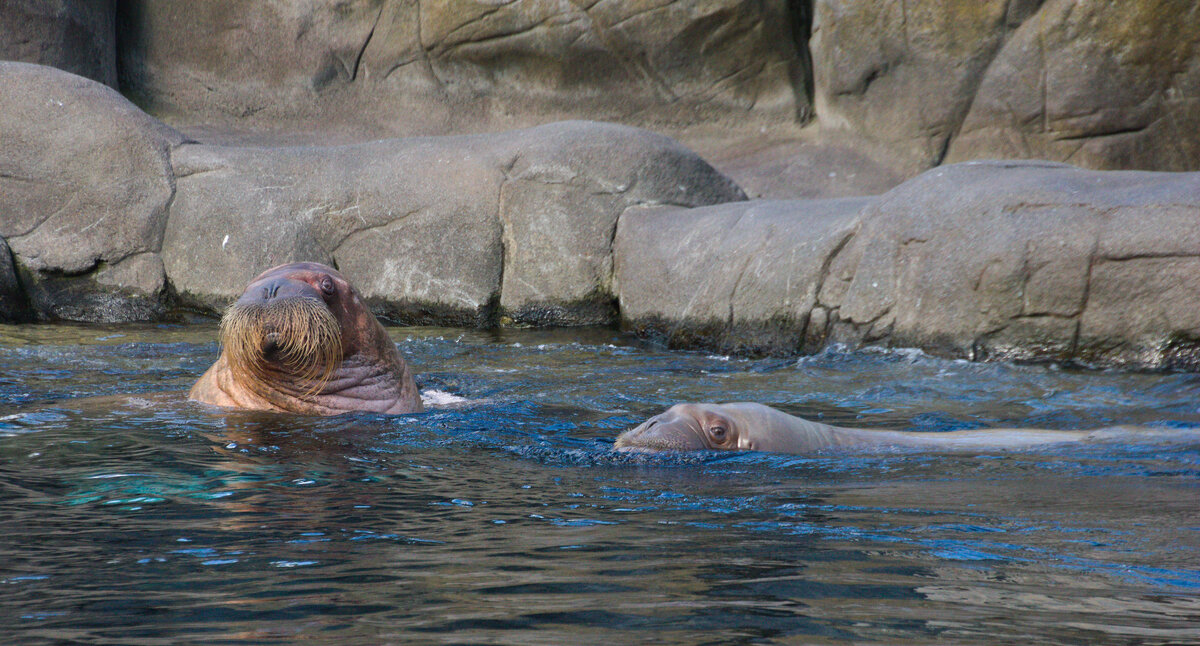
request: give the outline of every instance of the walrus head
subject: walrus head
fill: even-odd
[[[317,263],[293,263],[270,268],[251,281],[239,299],[227,310],[220,324],[221,357],[191,390],[191,399],[225,406],[324,414],[361,410],[380,412],[408,412],[422,408],[409,370],[380,324],[367,309],[356,291],[337,270]]]
[[[689,451],[708,449],[717,450],[736,450],[744,448],[739,423],[731,416],[726,414],[718,405],[698,403],[675,404],[666,411],[621,434],[615,441],[615,447],[620,450]]]
[[[323,386],[343,357],[341,323],[330,310],[324,299],[336,294],[339,288],[332,271],[291,272],[282,275],[277,267],[253,280],[243,294],[226,312],[221,321],[220,340],[232,373],[241,380],[259,380],[289,376],[296,382],[315,392]]]

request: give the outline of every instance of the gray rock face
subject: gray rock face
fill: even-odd
[[[752,353],[791,353],[816,350],[831,342],[912,346],[960,357],[1075,360],[1107,365],[1200,367],[1200,173],[1102,172],[1050,162],[971,162],[934,169],[877,197],[825,200],[749,201],[734,183],[670,138],[627,126],[575,121],[495,134],[408,138],[329,146],[223,146],[192,143],[103,85],[50,68],[17,62],[0,67],[0,237],[0,317],[112,321],[163,318],[177,303],[216,313],[260,270],[291,260],[317,260],[338,266],[382,314],[398,321],[481,325],[507,322],[552,324],[623,322],[679,346]]]
[[[0,231],[29,279],[26,286],[36,310],[50,317],[87,320],[117,320],[161,314],[160,299],[165,283],[161,265],[153,257],[160,245],[174,182],[168,161],[169,149],[182,141],[181,135],[146,115],[110,88],[71,74],[36,65],[0,62],[0,153]],[[103,285],[108,295],[98,302],[80,295],[95,291],[93,284]]]
[[[614,319],[611,279],[611,241],[618,214],[636,204],[701,204],[744,198],[739,188],[671,139],[632,128],[585,122],[568,122],[494,135],[387,140],[359,145],[270,149],[186,145],[174,155],[178,189],[162,249],[169,278],[182,298],[202,308],[219,309],[238,295],[246,282],[267,267],[295,260],[316,260],[338,266],[374,306],[396,321],[482,324],[499,313],[518,321],[546,323],[608,322]]]
[[[474,313],[486,306],[495,292],[501,268],[499,234],[494,212],[501,176],[493,160],[442,140],[389,140],[353,146],[267,149],[191,145],[182,147],[174,159],[178,189],[162,248],[167,273],[181,299],[202,309],[219,310],[239,295],[249,279],[273,265],[300,260],[315,261],[337,266],[375,306],[387,301],[437,304]]]
[[[634,128],[589,122],[569,122],[492,135],[397,139],[342,146],[298,147],[225,147],[185,143],[181,135],[148,116],[107,87],[51,68],[17,63],[0,63],[0,133],[0,235],[8,241],[27,297],[39,317],[95,321],[155,319],[167,314],[173,295],[189,306],[216,312],[240,293],[247,280],[272,265],[295,260],[315,260],[339,266],[380,311],[402,321],[477,324],[493,322],[501,316],[540,324],[614,321],[611,242],[618,215],[629,207],[648,203],[693,206],[745,198],[736,185],[672,139]]]
[[[820,121],[828,126],[855,130],[867,136],[880,138],[909,159],[909,170],[920,170],[938,163],[972,103],[979,80],[1009,32],[1031,17],[1040,0],[815,0],[811,43],[816,112]]]
[[[664,335],[676,344],[758,352],[790,352],[831,342],[916,347],[955,357],[1086,361],[1106,365],[1195,367],[1200,364],[1200,244],[1200,173],[1099,172],[1046,162],[975,162],[934,169],[873,200],[751,202],[700,209],[629,213],[622,220],[617,240],[617,269],[623,319],[636,330]]]
[[[827,126],[849,129],[882,140],[909,159],[908,170],[919,170],[947,161],[1002,157],[1043,158],[1103,169],[1200,170],[1200,100],[1195,89],[1200,85],[1200,0],[1151,0],[1113,3],[1088,0],[816,0],[812,41],[816,117]]]
[[[116,33],[114,25],[115,0],[0,0],[0,59],[51,66],[98,81],[115,88],[117,84],[116,49]]]
[[[702,159],[668,138],[629,128],[608,125],[567,123],[541,127],[506,136],[514,143],[512,162],[506,169],[499,210],[504,230],[505,265],[500,304],[509,318],[525,323],[594,323],[615,321],[612,249],[619,214],[632,207],[647,205],[699,206],[746,199],[736,184],[718,173]]]
[[[978,92],[959,134],[950,147],[948,161],[985,157],[1052,158],[1091,168],[1118,169],[1196,170],[1200,165],[1200,57],[1200,2],[1167,0],[1108,3],[1049,0],[1033,20],[1026,21],[1010,38],[980,81]]]
[[[577,118],[601,119],[670,132],[738,179],[752,195],[770,198],[829,197],[874,194],[937,164],[981,158],[1039,158],[1099,169],[1200,170],[1200,62],[1200,0],[614,0],[604,2],[357,0],[296,3],[231,3],[218,0],[1,0],[0,56],[58,66],[112,84],[119,68],[121,89],[147,110],[206,143],[266,142],[352,143],[382,138],[491,132]],[[832,170],[809,169],[814,159],[831,160]]]
[[[406,0],[362,0],[333,3],[230,3],[219,0],[134,0],[120,4],[119,26],[126,46],[121,53],[124,86],[159,113],[186,113],[211,122],[303,122],[312,118],[379,128],[391,135],[440,134],[517,127],[557,118],[598,118],[634,124],[686,124],[708,121],[792,121],[808,107],[786,3],[721,0],[703,3],[639,0],[618,2],[548,3],[535,1],[435,3]]]
[[[657,208],[631,210],[622,217],[616,239],[616,271],[622,317],[638,333],[663,337],[675,347],[708,347],[726,352],[773,353],[785,354],[818,349],[825,338],[826,317],[816,301],[831,260],[853,234],[861,211],[873,198],[845,198],[826,200],[749,201],[697,209]]]

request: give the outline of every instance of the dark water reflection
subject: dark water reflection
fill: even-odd
[[[754,400],[836,423],[935,431],[1005,424],[1075,428],[1125,423],[1172,427],[1200,426],[1200,380],[1196,376],[1088,372],[943,361],[912,353],[830,353],[798,360],[745,360],[663,351],[599,330],[478,332],[438,329],[394,329],[425,388],[461,396],[466,403],[413,416],[316,418],[246,413],[223,414],[183,401],[182,393],[216,354],[212,327],[97,328],[47,326],[0,329],[0,643],[178,644],[183,643],[903,643],[1200,643],[1200,444],[1192,441],[1060,447],[1037,451],[952,456],[919,454],[628,456],[608,451],[616,433],[677,400]]]

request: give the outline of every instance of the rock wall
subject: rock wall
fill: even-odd
[[[523,126],[558,118],[592,118],[642,125],[753,120],[792,122],[808,108],[786,3],[750,0],[585,2],[365,0],[297,3],[231,3],[220,0],[127,0],[120,3],[122,87],[153,112],[209,122],[261,125],[331,123],[396,135],[461,133]]]
[[[1197,170],[1200,157],[1200,14],[1200,3],[1174,0],[1143,0],[1112,3],[1052,0],[1014,31],[980,80],[975,98],[948,150],[948,162],[984,157],[1040,158],[1064,161],[1090,168],[1117,169]]]
[[[46,316],[65,319],[106,321],[156,317],[164,313],[161,297],[166,286],[158,252],[165,227],[168,207],[175,188],[168,153],[184,139],[177,132],[144,114],[111,88],[68,73],[37,65],[0,62],[0,185],[0,237],[5,238],[25,276],[26,289],[35,309]],[[114,289],[93,289],[94,282]]]
[[[579,3],[375,0],[232,4],[215,0],[0,0],[0,57],[45,63],[92,78],[25,63],[0,64],[0,318],[103,321],[158,320],[184,307],[215,313],[260,269],[295,258],[334,263],[359,285],[378,311],[400,322],[574,324],[616,322],[679,346],[752,353],[804,353],[834,342],[916,346],[951,356],[1085,361],[1105,365],[1196,367],[1200,323],[1194,303],[1200,190],[1198,175],[1087,169],[1199,170],[1200,154],[1200,0],[637,0]],[[751,182],[755,195],[872,197],[748,200],[736,183],[677,141],[627,124],[675,132]],[[971,162],[986,157],[1045,158],[1036,162]]]
[[[299,3],[227,3],[216,0],[123,0],[118,5],[119,65],[122,89],[167,122],[262,130],[336,129],[366,137],[482,132],[569,118],[601,119],[682,133],[696,127],[792,136],[806,123],[879,143],[898,158],[896,169],[910,175],[941,163],[981,158],[1041,158],[1101,169],[1200,170],[1200,0],[684,0],[634,0],[578,3],[387,0]]]
[[[117,86],[117,55],[115,21],[116,0],[0,0],[0,60],[19,61],[51,66],[101,82],[113,88]]]
[[[941,163],[988,158],[1040,158],[1100,169],[1200,170],[1200,12],[1200,0],[624,0],[551,3],[539,0],[422,2],[418,0],[323,0],[301,3],[232,3],[216,0],[0,0],[0,58],[52,65],[116,86],[145,110],[188,133],[218,142],[270,133],[346,142],[403,136],[475,133],[525,127],[562,119],[597,119],[668,131],[690,142],[723,133],[718,158],[752,155],[767,140],[798,139],[838,150],[850,146],[867,156],[863,167],[910,176]],[[780,197],[796,192],[782,186],[773,188]]]
[[[1101,172],[1048,162],[970,162],[932,170],[876,198],[735,203],[689,210],[658,209],[626,214],[615,241],[621,313],[629,327],[681,347],[706,347],[727,352],[804,352],[836,343],[918,347],[942,355],[974,359],[1071,360],[1097,365],[1200,368],[1200,214],[1200,173]]]
[[[611,242],[618,215],[629,206],[644,204],[695,206],[745,198],[735,185],[671,139],[629,127],[589,122],[565,122],[490,135],[397,139],[342,146],[271,148],[182,145],[172,155],[177,187],[162,248],[168,277],[185,303],[216,312],[239,294],[247,281],[268,266],[298,260],[314,260],[338,266],[375,308],[398,322],[489,324],[503,316],[513,321],[552,324],[607,323],[615,321]]]
[[[942,162],[986,158],[1041,158],[1104,169],[1200,170],[1200,28],[1200,2],[1193,0],[1139,0],[1132,2],[1083,0],[816,0],[811,46],[815,81],[815,108],[818,120],[881,140],[908,157],[911,169],[927,168]]]
[[[45,66],[0,63],[0,215],[0,236],[8,242],[23,289],[21,298],[9,295],[5,307],[29,304],[40,318],[93,321],[161,319],[176,305],[218,314],[254,275],[275,264],[304,259],[337,265],[381,313],[403,322],[491,324],[501,319],[548,324],[610,323],[616,320],[611,243],[619,214],[635,205],[697,206],[746,198],[737,186],[669,137],[625,126],[577,121],[489,135],[394,139],[354,145],[271,147],[196,144],[136,108],[110,88]]]

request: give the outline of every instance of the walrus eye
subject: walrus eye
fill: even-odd
[[[725,440],[727,433],[727,429],[722,426],[714,426],[709,429],[710,436],[719,444]]]
[[[336,290],[334,283],[331,277],[325,276],[320,280],[319,286],[323,293],[327,295],[333,295]]]

